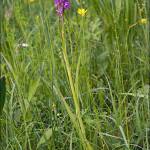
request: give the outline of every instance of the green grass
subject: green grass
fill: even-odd
[[[2,0],[0,3],[1,7],[0,11],[1,23],[0,21],[1,53],[0,57],[1,65],[1,76],[6,76],[6,97],[5,104],[0,119],[0,150],[66,150],[149,150],[150,148],[150,111],[149,88],[149,45],[149,15],[150,3],[146,0],[90,0],[78,4],[76,0],[72,1],[72,5],[71,9],[66,11],[64,15],[63,22],[56,14],[54,5],[52,0],[36,0],[30,4],[27,0]],[[87,9],[87,14],[83,17],[77,14],[77,9],[81,7]],[[139,21],[144,18],[148,20],[146,24],[141,24]],[[23,43],[29,44],[23,47]]]

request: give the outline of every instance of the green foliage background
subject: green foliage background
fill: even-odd
[[[0,149],[5,150],[30,150],[39,149],[43,150],[52,149],[77,150],[81,149],[94,150],[110,150],[114,149],[129,150],[150,150],[150,112],[149,89],[149,20],[150,8],[149,1],[145,0],[91,0],[79,2],[77,1],[71,1],[71,9],[66,11],[64,15],[63,22],[56,14],[53,2],[52,0],[35,0],[33,3],[26,0],[16,0],[14,1],[8,0],[1,2],[1,19],[0,23],[1,51],[1,75],[5,75],[7,87],[6,100],[0,120],[1,135],[0,145]],[[77,9],[82,7],[88,10],[84,18],[77,14]],[[142,25],[139,21],[146,18],[147,23]]]

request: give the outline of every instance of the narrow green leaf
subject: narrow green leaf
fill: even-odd
[[[126,137],[126,136],[123,130],[122,126],[119,126],[119,128],[121,132],[122,136],[124,140],[125,146],[126,144],[127,149],[129,149],[129,145],[127,140]]]
[[[120,15],[121,10],[122,0],[117,0],[115,1],[116,7],[116,14],[118,20]]]

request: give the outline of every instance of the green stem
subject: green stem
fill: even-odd
[[[64,24],[62,21],[62,31],[61,33],[62,39],[63,55],[65,63],[68,76],[71,89],[74,102],[76,111],[77,121],[78,119],[79,127],[80,127],[79,132],[81,132],[83,142],[84,148],[88,150],[92,150],[92,148],[87,139],[86,138],[85,130],[84,126],[80,112],[80,107],[79,102],[76,91],[75,90],[75,89],[72,76],[71,71],[71,70],[68,58],[66,44],[64,33]]]

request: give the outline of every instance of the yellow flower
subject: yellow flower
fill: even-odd
[[[145,18],[143,18],[139,20],[139,24],[147,24],[148,20]]]
[[[78,8],[77,13],[82,16],[86,16],[85,15],[87,11],[88,10],[86,10],[83,8]]]
[[[28,0],[29,3],[31,3],[35,1],[36,0]]]

